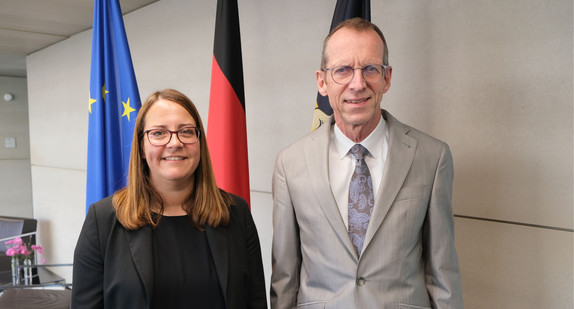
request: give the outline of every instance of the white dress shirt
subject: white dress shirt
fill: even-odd
[[[329,175],[330,185],[345,225],[348,229],[348,197],[350,181],[352,175],[355,168],[354,158],[350,151],[351,147],[355,145],[355,142],[346,137],[336,124],[332,126],[329,149]],[[383,170],[387,159],[389,134],[386,121],[382,117],[374,131],[365,138],[360,144],[368,150],[369,154],[364,158],[371,175],[374,193],[376,198],[383,175]],[[375,199],[375,206],[377,201]]]

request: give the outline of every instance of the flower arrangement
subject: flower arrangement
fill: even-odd
[[[43,254],[43,247],[40,245],[36,245],[24,244],[21,238],[19,237],[12,240],[6,241],[5,244],[12,246],[6,250],[6,255],[11,257],[26,260],[30,260],[34,257],[34,252],[38,252],[39,254]],[[45,262],[44,258],[42,258],[40,263],[44,264]]]

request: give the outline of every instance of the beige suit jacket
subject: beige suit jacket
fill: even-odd
[[[463,308],[458,260],[454,245],[454,222],[451,202],[453,173],[452,157],[448,145],[399,122],[386,111],[381,110],[389,129],[389,150],[387,162],[383,171],[370,171],[383,173],[381,184],[376,197],[361,256],[357,256],[348,235],[329,183],[328,156],[330,133],[333,119],[315,131],[283,150],[277,157],[273,178],[273,198],[274,202],[273,221],[274,231],[272,251],[271,308],[362,308]]]

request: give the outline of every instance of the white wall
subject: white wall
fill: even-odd
[[[565,308],[573,305],[573,107],[572,1],[561,0],[485,1],[432,1],[392,0],[372,2],[372,20],[381,27],[387,38],[393,70],[392,86],[381,105],[403,121],[450,143],[455,163],[454,204],[456,214],[480,219],[456,217],[456,242],[462,269],[464,297],[467,308]],[[308,132],[311,127],[316,90],[314,72],[318,68],[322,41],[328,30],[336,1],[274,0],[265,1],[243,0],[239,2],[241,28],[253,213],[260,233],[267,279],[270,275],[271,211],[271,178],[275,156],[284,147]],[[45,245],[47,262],[72,262],[73,250],[84,216],[86,146],[91,30],[29,56],[27,60],[34,215],[40,220],[40,242]],[[183,91],[196,103],[203,119],[207,121],[216,1],[162,0],[123,17],[142,99],[155,90],[170,87]],[[528,226],[479,219],[517,222]]]
[[[0,76],[0,216],[33,217],[30,163],[29,132],[28,109],[28,96],[26,78],[5,77]],[[5,141],[7,138],[15,140],[15,148],[6,147]],[[9,93],[13,95],[12,101],[4,101],[4,95]]]

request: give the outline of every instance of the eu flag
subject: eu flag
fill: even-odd
[[[140,99],[123,22],[121,9],[118,0],[94,0],[94,11],[90,82],[89,105],[88,154],[87,161],[87,180],[86,209],[91,204],[113,193],[124,186],[126,182],[132,139],[136,117],[141,105]]]

